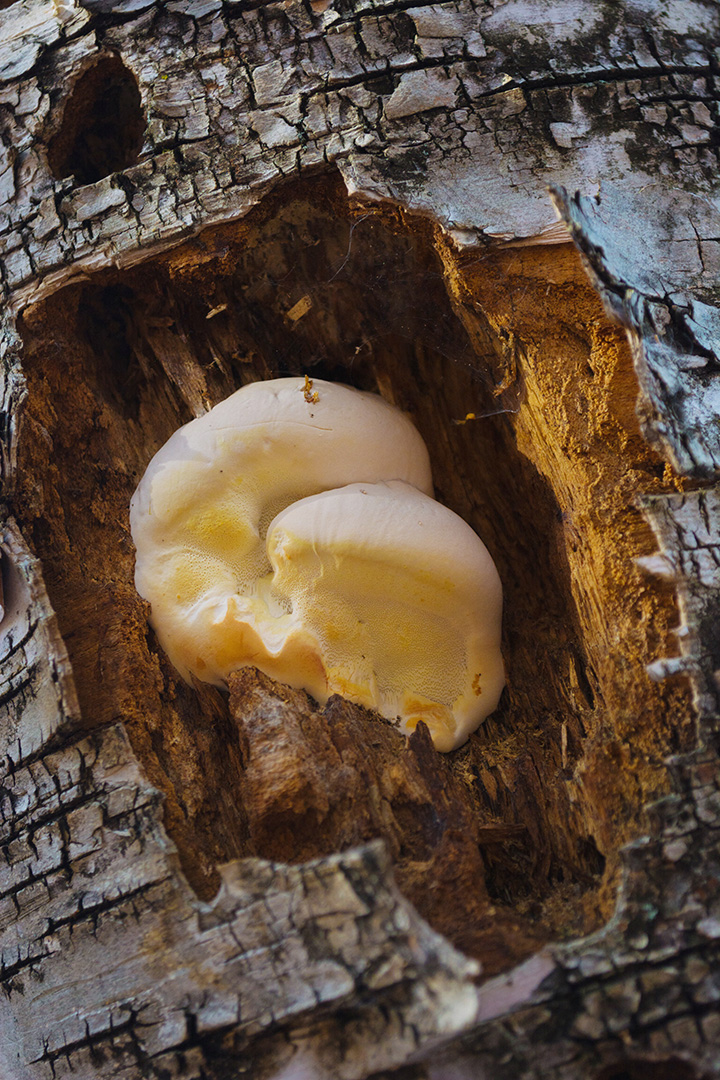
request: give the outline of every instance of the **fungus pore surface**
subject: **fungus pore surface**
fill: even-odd
[[[328,382],[285,378],[249,384],[174,434],[151,462],[131,502],[131,528],[137,551],[136,587],[151,606],[151,622],[164,649],[182,675],[224,686],[233,670],[252,665],[273,678],[309,692],[322,704],[335,692],[395,720],[407,734],[423,719],[439,751],[458,748],[496,706],[505,680],[500,652],[501,582],[485,545],[460,517],[434,500],[429,461],[424,441],[407,417],[380,397]]]

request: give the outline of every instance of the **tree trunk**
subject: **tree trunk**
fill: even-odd
[[[5,0],[0,11],[0,264],[5,301],[2,325],[2,501],[0,983],[0,1080],[179,1078],[478,1080],[691,1080],[720,1075],[720,798],[717,756],[720,584],[717,49],[720,15],[711,1],[574,5],[568,0],[411,5],[345,1],[109,0]],[[248,668],[231,677],[230,693],[181,682],[156,643],[134,585],[128,501],[150,458],[175,429],[250,380],[291,375],[333,379],[378,392],[410,413],[430,448],[437,494],[484,538],[504,580],[506,689],[498,709],[459,751],[436,754],[422,725],[408,741],[382,719],[335,696],[324,707]]]

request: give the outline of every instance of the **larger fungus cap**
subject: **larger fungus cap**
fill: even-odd
[[[394,482],[351,485],[303,499],[279,514],[268,530],[267,549],[273,572],[273,591],[318,646],[329,691],[336,692],[375,709],[388,718],[400,717],[404,731],[412,731],[421,718],[428,724],[436,749],[448,751],[458,746],[496,706],[505,681],[500,648],[502,593],[498,574],[487,549],[475,532],[452,511],[407,483]],[[323,697],[323,688],[315,685],[311,691]]]
[[[379,397],[317,380],[310,394],[299,378],[250,384],[174,434],[149,465],[131,503],[131,527],[137,550],[136,587],[151,604],[151,621],[164,648],[182,675],[223,685],[232,671],[251,664],[278,680],[309,691],[322,703],[334,691],[400,721],[406,732],[425,719],[439,750],[454,749],[495,708],[504,681],[499,648],[501,593],[497,572],[482,542],[461,519],[433,499],[428,454],[422,439],[407,417]]]

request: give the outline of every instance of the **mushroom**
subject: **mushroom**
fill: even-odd
[[[135,586],[151,606],[151,622],[164,649],[182,676],[224,685],[231,671],[251,664],[277,680],[308,691],[322,704],[335,692],[399,721],[407,733],[423,718],[438,750],[453,750],[495,708],[504,682],[500,645],[501,588],[497,572],[483,543],[462,519],[434,500],[427,448],[407,417],[375,395],[316,380],[312,394],[298,378],[250,384],[175,433],[152,460],[131,502],[131,529],[137,550]]]

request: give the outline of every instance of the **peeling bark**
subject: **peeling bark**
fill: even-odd
[[[25,0],[0,8],[0,174],[2,569],[0,783],[0,1070],[4,1078],[336,1078],[605,1080],[720,1076],[718,693],[718,301],[716,4],[486,3],[418,5],[322,0],[240,4],[218,0],[86,0],[86,4]],[[420,730],[407,744],[388,725],[337,698],[324,708],[247,670],[234,678],[230,696],[179,681],[156,646],[134,588],[126,506],[141,470],[173,429],[251,379],[309,372],[377,391],[409,411],[430,446],[438,495],[486,538],[505,582],[508,689],[498,710],[459,752],[440,759]],[[101,97],[109,72],[117,95]]]

